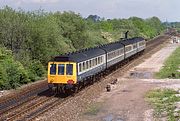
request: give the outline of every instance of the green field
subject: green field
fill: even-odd
[[[165,61],[164,66],[160,71],[161,72],[156,73],[156,76],[159,78],[172,78],[176,79],[180,78],[180,72],[177,70],[180,70],[180,47],[178,47],[169,58]]]

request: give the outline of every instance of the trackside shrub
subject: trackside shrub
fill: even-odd
[[[0,87],[1,91],[3,89],[7,89],[16,88],[21,85],[30,82],[29,78],[28,80],[28,75],[26,70],[24,69],[23,65],[19,62],[14,60],[12,55],[10,51],[5,50],[5,48],[0,48]]]
[[[41,62],[37,60],[33,60],[29,65],[28,70],[28,75],[31,81],[35,81],[39,79],[41,78],[39,77],[43,77],[46,71],[45,70]]]

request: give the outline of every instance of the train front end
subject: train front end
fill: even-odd
[[[69,88],[73,87],[77,82],[76,64],[75,62],[53,62],[53,61],[48,63],[48,84],[49,88],[53,90],[54,91],[60,92],[64,92]]]

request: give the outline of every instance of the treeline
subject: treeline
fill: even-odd
[[[127,19],[118,19],[106,20],[96,16],[92,15],[85,19],[79,14],[72,12],[44,12],[43,10],[39,10],[30,12],[26,12],[22,10],[15,10],[6,6],[2,9],[0,9],[0,90],[4,89],[8,89],[15,88],[23,84],[34,81],[38,80],[42,77],[46,76],[47,63],[53,56],[69,52],[75,51],[81,49],[95,46],[113,41],[118,39],[124,37],[124,32],[129,31],[129,37],[140,36],[147,38],[151,38],[156,36],[162,32],[164,28],[161,22],[157,17],[153,17],[145,20],[140,18],[134,17]]]
[[[130,37],[139,36],[143,37],[147,39],[152,38],[158,35],[163,31],[165,27],[157,17],[153,17],[145,20],[137,17],[131,17],[128,19],[119,19],[105,20],[101,19],[95,15],[93,17],[92,15],[88,17],[88,23],[91,29],[91,30],[95,31],[100,30],[104,32],[108,32],[114,36],[111,37],[115,40],[119,38],[123,37],[123,35],[127,30],[130,31],[129,35]],[[100,19],[97,19],[98,18]]]
[[[172,28],[176,29],[179,34],[180,32],[180,22],[165,22],[163,23],[165,27],[166,26],[168,28]]]

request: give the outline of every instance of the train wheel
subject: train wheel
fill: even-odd
[[[56,94],[57,91],[55,90],[57,90],[56,87],[52,87],[51,90],[52,93],[55,94]]]
[[[75,86],[74,89],[74,93],[78,93],[79,90],[78,86]]]

